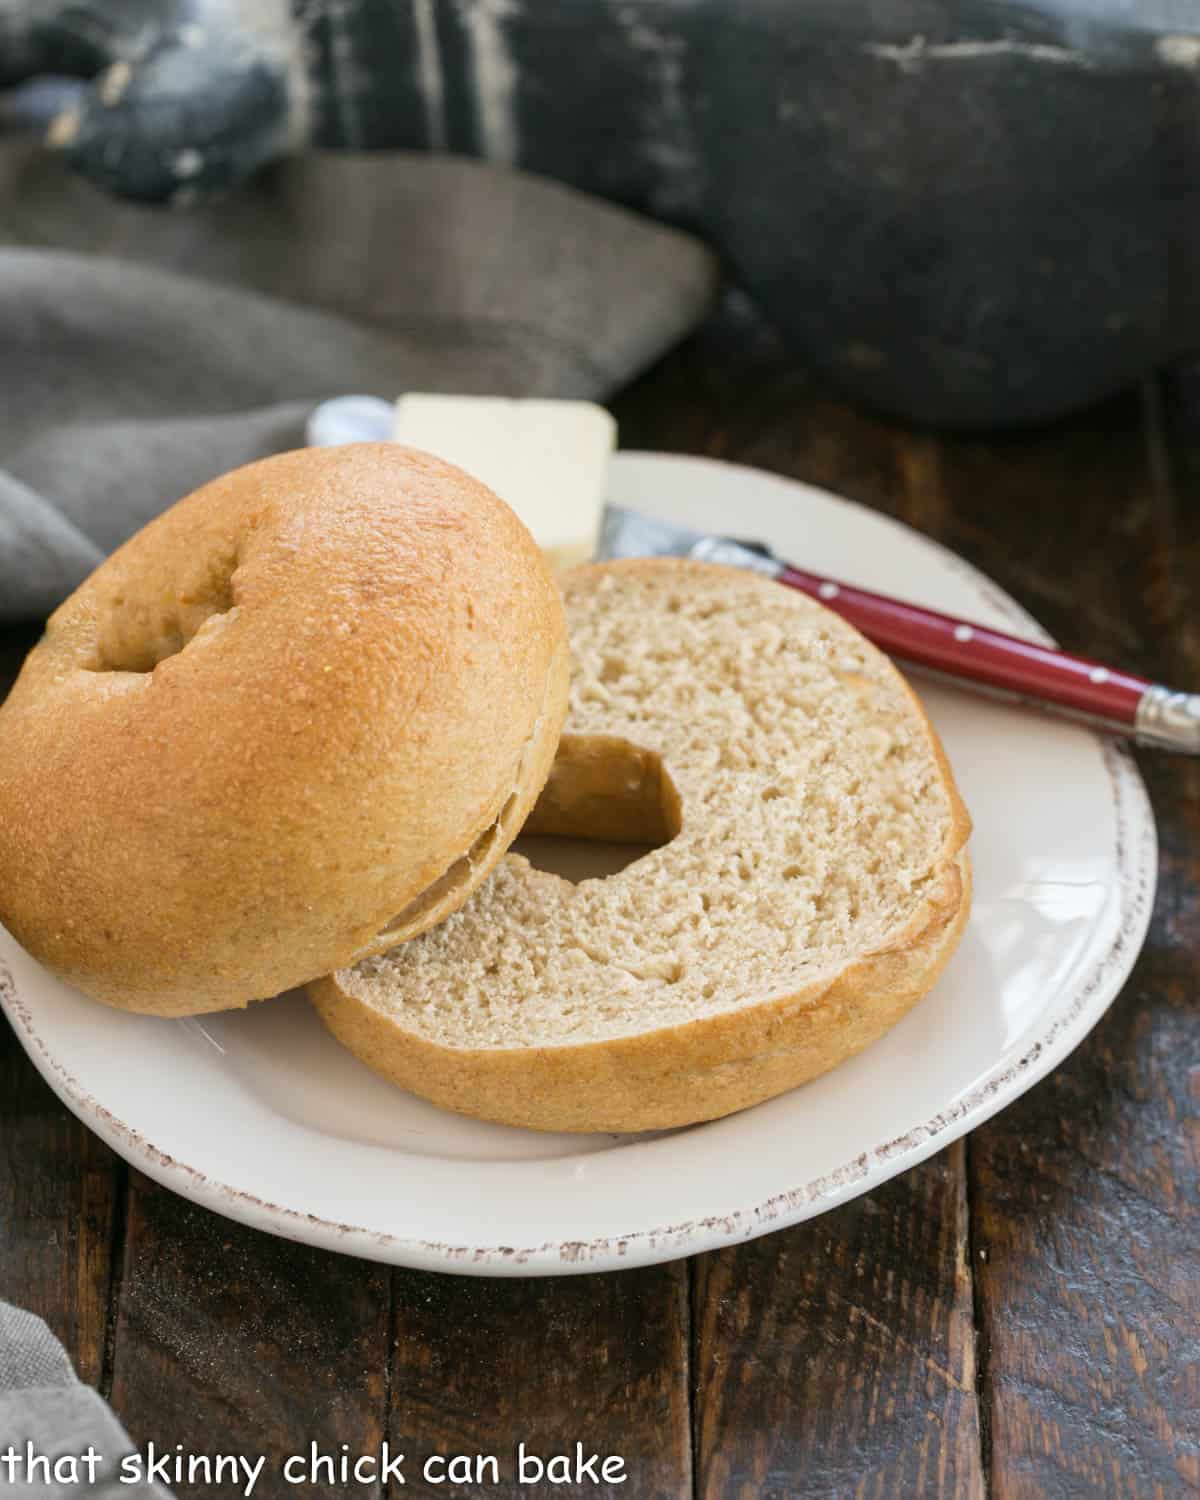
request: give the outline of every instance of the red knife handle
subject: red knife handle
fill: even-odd
[[[1038,700],[1127,729],[1135,727],[1139,707],[1152,684],[1146,680],[1095,661],[1062,652],[973,623],[864,590],[784,564],[775,575],[780,582],[806,593],[849,621],[884,651],[913,664],[990,688]]]

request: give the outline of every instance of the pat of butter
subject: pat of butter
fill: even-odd
[[[593,403],[581,401],[417,394],[404,395],[395,403],[394,440],[436,454],[473,475],[494,490],[520,517],[555,567],[569,566],[593,556],[605,497],[608,460],[616,444],[616,425],[610,413]]]

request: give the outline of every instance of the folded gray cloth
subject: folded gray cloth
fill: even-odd
[[[147,1500],[171,1500],[167,1491],[159,1485],[135,1477],[141,1470],[122,1463],[135,1452],[128,1436],[96,1392],[78,1383],[65,1351],[42,1320],[0,1300],[0,1490],[42,1500],[58,1500],[69,1496],[79,1500],[114,1500],[117,1495]]]
[[[303,418],[318,400],[350,391],[392,397],[407,389],[603,398],[685,333],[703,314],[715,283],[713,258],[691,238],[539,178],[463,160],[395,153],[313,154],[284,163],[259,184],[222,203],[188,212],[149,209],[108,199],[23,141],[0,148],[0,621],[44,616],[112,548],[165,506],[219,471],[301,442]]]

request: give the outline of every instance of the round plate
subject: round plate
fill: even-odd
[[[1156,871],[1156,832],[1143,785],[1126,751],[1082,728],[947,688],[918,685],[943,739],[973,818],[974,911],[962,944],[935,990],[884,1039],[825,1077],[757,1108],[704,1126],[643,1137],[541,1135],[462,1119],[393,1088],[339,1048],[297,993],[238,1012],[179,1022],[120,1013],[95,1004],[48,975],[0,929],[0,984],[5,1009],[31,1058],[64,1102],[111,1146],[158,1182],[221,1213],[282,1236],[398,1264],[478,1274],[544,1274],[598,1270],[660,1261],[746,1239],[821,1213],[926,1158],[1009,1103],[1068,1055],[1108,1006],[1133,964],[1148,923]],[[626,452],[611,467],[611,499],[697,528],[762,538],[805,566],[1019,633],[1047,639],[1018,605],[964,562],[909,529],[832,495],[755,470],[694,458]]]

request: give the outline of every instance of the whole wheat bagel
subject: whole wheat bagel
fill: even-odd
[[[494,865],[522,824],[549,770],[565,710],[568,659],[561,599],[534,541],[509,508],[466,473],[425,454],[386,443],[287,453],[232,472],[183,499],[118,549],[53,615],[0,712],[0,919],[38,960],[94,997],[124,1009],[176,1016],[241,1006],[403,941],[453,911]]]
[[[618,873],[573,884],[510,852],[488,883],[443,924],[414,942],[310,984],[308,992],[333,1035],[383,1076],[450,1109],[511,1125],[567,1131],[629,1131],[685,1125],[742,1109],[815,1077],[876,1040],[931,988],[959,941],[971,905],[967,815],[935,731],[901,673],[850,625],[815,602],[751,573],[701,563],[661,560],[598,564],[568,573],[564,586],[573,660],[567,731],[527,831],[659,845]]]

